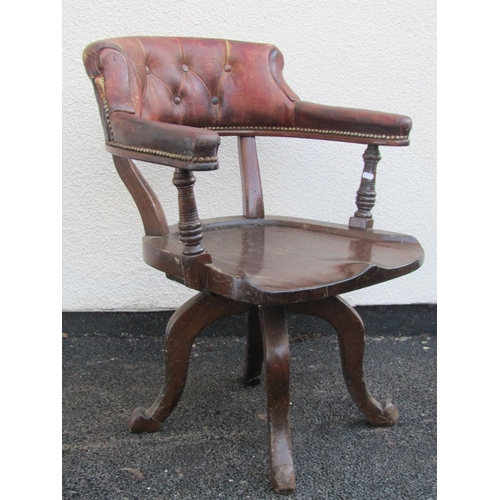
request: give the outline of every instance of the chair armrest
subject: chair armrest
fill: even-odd
[[[110,114],[109,121],[111,135],[110,139],[106,144],[106,149],[114,155],[139,160],[162,164],[186,170],[214,170],[218,168],[217,150],[220,143],[220,138],[218,134],[210,130],[168,123],[146,120],[127,112],[117,111]]]
[[[326,131],[332,136],[338,135],[348,141],[356,138],[367,144],[404,145],[409,144],[409,135],[412,125],[412,119],[407,116],[368,110],[321,105],[303,101],[295,102],[294,127],[307,130],[307,131],[320,133]],[[342,140],[342,138],[336,138],[333,140]]]

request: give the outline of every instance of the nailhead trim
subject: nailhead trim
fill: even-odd
[[[105,88],[104,77],[101,76],[94,79],[102,99],[111,140],[106,142],[107,145],[118,148],[132,151],[194,163],[210,163],[219,161],[217,157],[200,157],[176,154],[160,150],[139,147],[118,143],[113,140],[113,134],[109,117],[109,108],[106,97]],[[387,140],[408,140],[410,136],[395,136],[371,134],[360,133],[344,131],[304,128],[290,127],[271,127],[267,126],[247,127],[238,126],[236,127],[221,127],[205,127],[203,128],[215,131],[220,130],[254,130],[308,133],[312,133],[324,135],[338,135],[343,136]]]
[[[233,127],[204,127],[213,131],[221,130],[254,130],[273,131],[309,133],[328,135],[338,135],[343,136],[375,139],[390,140],[405,140],[409,139],[409,135],[404,136],[388,135],[382,135],[361,133],[345,131],[330,130],[306,128],[288,127],[274,127],[266,126],[248,127],[237,126]]]
[[[105,113],[106,119],[107,124],[110,135],[110,139],[113,140],[113,133],[111,128],[109,108],[106,95],[104,77],[100,76],[95,78],[94,81],[98,89],[103,105]]]
[[[218,161],[218,157],[200,157],[184,155],[173,153],[155,149],[145,148],[138,147],[115,142],[113,141],[107,141],[106,143],[107,145],[121,149],[157,156],[165,157],[177,160],[195,163],[213,163]]]
[[[186,155],[182,155],[154,149],[137,147],[119,143],[114,141],[113,133],[111,128],[109,108],[108,103],[106,98],[104,77],[102,76],[94,79],[102,100],[108,127],[110,134],[110,141],[106,141],[107,145],[121,149],[168,158],[183,161],[195,163],[211,163],[219,161],[217,157],[199,157]]]

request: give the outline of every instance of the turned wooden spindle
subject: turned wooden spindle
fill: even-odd
[[[371,211],[375,204],[376,192],[375,193],[376,173],[376,169],[381,157],[378,145],[368,145],[363,155],[364,164],[364,168],[359,188],[356,197],[356,202],[357,210],[354,215],[349,221],[349,227],[368,228],[372,228],[374,223]]]
[[[176,169],[173,178],[173,183],[178,190],[179,221],[178,225],[179,237],[180,241],[184,244],[182,259],[183,279],[186,286],[197,289],[205,289],[204,274],[204,265],[211,262],[211,257],[201,244],[203,236],[203,227],[198,215],[194,191],[195,177],[192,172],[180,169]]]
[[[202,224],[199,218],[196,203],[194,192],[195,176],[191,171],[176,169],[173,178],[173,183],[178,190],[179,221],[178,225],[180,241],[184,244],[183,254],[187,256],[194,256],[203,253],[204,249],[201,243],[203,236]]]

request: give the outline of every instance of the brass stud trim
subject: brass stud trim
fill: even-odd
[[[97,88],[102,101],[106,119],[108,129],[110,136],[110,140],[113,140],[113,133],[111,128],[109,108],[106,95],[104,77],[100,76],[94,79],[95,84]]]
[[[108,141],[105,143],[109,146],[140,153],[164,157],[181,161],[196,163],[214,163],[218,161],[218,157],[199,157],[179,154],[155,149],[138,147],[120,143],[113,141]]]
[[[336,130],[289,127],[265,126],[254,126],[250,127],[238,126],[230,127],[226,126],[222,127],[203,127],[214,131],[221,130],[247,130],[272,131],[306,133],[326,135],[337,135],[349,137],[367,138],[371,139],[390,140],[408,140],[410,135],[393,135],[371,134],[357,132],[341,131]]]
[[[155,149],[138,147],[115,142],[112,130],[111,128],[109,108],[106,96],[104,76],[100,76],[93,79],[98,90],[102,101],[108,128],[110,135],[110,140],[106,141],[106,145],[117,148],[157,156],[164,157],[181,161],[197,163],[214,163],[218,161],[218,157],[200,157],[178,154]]]

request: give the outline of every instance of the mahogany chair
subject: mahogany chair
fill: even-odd
[[[368,421],[375,426],[394,425],[398,412],[390,402],[377,402],[367,390],[363,376],[364,326],[358,314],[338,295],[393,279],[416,270],[423,262],[424,251],[414,237],[373,229],[372,209],[375,202],[376,167],[380,159],[379,146],[408,146],[412,119],[406,116],[364,110],[327,106],[301,101],[283,80],[283,54],[273,45],[213,39],[157,37],[129,37],[94,42],[83,51],[85,69],[92,80],[104,130],[106,150],[111,153],[117,170],[136,203],[144,224],[143,255],[146,263],[165,273],[167,277],[199,292],[172,315],[165,332],[166,378],[157,400],[148,408],[136,408],[127,425],[132,432],[156,432],[176,406],[185,385],[191,348],[196,336],[209,324],[222,317],[245,313],[247,317],[247,350],[243,381],[250,385],[260,383],[261,369],[265,365],[271,482],[274,490],[283,494],[296,489],[289,428],[289,348],[285,314],[290,312],[317,316],[332,324],[338,334],[344,378],[351,396]],[[265,215],[255,136],[295,137],[367,144],[361,180],[356,196],[357,209],[346,225]],[[194,193],[195,171],[211,171],[219,168],[217,153],[221,136],[238,136],[244,214],[201,221],[198,216]],[[174,167],[173,183],[178,189],[179,225],[169,226],[157,197],[132,160],[144,161]]]

